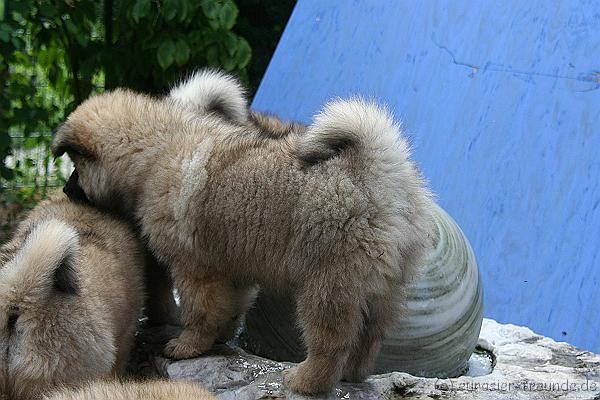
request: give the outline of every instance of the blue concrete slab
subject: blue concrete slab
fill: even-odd
[[[301,0],[297,5],[252,105],[255,109],[274,112],[283,117],[308,122],[324,101],[333,97],[359,94],[386,102],[403,124],[414,146],[414,154],[444,208],[457,220],[475,248],[486,289],[486,315],[500,321],[526,325],[541,333],[600,353],[600,146],[600,2],[580,0],[478,1],[341,1]]]

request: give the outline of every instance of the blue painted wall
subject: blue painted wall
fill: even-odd
[[[476,250],[486,289],[486,315],[503,322],[527,325],[541,333],[600,353],[600,106],[600,2],[579,0],[479,1],[342,1],[302,0],[297,5],[253,103],[254,109],[274,112],[283,117],[308,122],[324,101],[334,96],[361,94],[385,101],[402,121],[414,147],[414,154],[444,208],[458,221]]]

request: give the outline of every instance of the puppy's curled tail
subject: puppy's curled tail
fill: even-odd
[[[364,161],[402,162],[408,159],[410,152],[407,142],[402,138],[400,125],[395,123],[386,108],[379,106],[372,102],[368,102],[360,98],[352,98],[347,100],[337,99],[326,104],[322,111],[315,116],[306,134],[298,137],[293,146],[296,156],[305,163],[311,165],[326,161],[340,155],[357,156]]]
[[[406,140],[402,137],[400,125],[393,120],[387,109],[358,98],[346,100],[337,99],[327,104],[319,114],[315,116],[312,124],[304,135],[297,135],[291,144],[294,153],[307,168],[337,161],[339,167],[347,170],[365,190],[378,213],[370,216],[385,224],[386,235],[397,247],[395,251],[388,251],[377,257],[387,261],[391,265],[402,265],[402,281],[406,282],[415,276],[421,259],[433,246],[437,229],[432,214],[434,207],[432,194],[429,190],[415,162],[410,159],[410,149]]]
[[[74,228],[57,219],[49,219],[33,226],[26,239],[25,243],[13,260],[13,266],[5,271],[7,280],[17,287],[28,290],[31,295],[39,300],[46,298],[52,289],[68,294],[75,294],[79,292],[79,287],[74,265],[80,250],[80,242],[78,233]]]
[[[169,97],[176,100],[200,114],[206,114],[213,113],[237,123],[246,123],[249,118],[248,104],[245,90],[237,79],[232,76],[217,70],[207,69],[197,71],[178,85],[171,89]]]

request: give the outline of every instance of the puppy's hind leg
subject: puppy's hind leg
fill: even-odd
[[[158,262],[154,256],[147,254],[145,271],[147,296],[146,305],[146,315],[148,318],[150,326],[171,325],[179,325],[179,311],[173,295],[173,285],[171,277],[166,268]]]
[[[225,343],[235,337],[245,317],[246,313],[254,303],[259,291],[258,286],[237,285],[234,299],[236,303],[234,305],[234,313],[231,319],[222,326],[218,337],[216,340],[217,343]]]
[[[365,317],[365,325],[358,342],[356,346],[352,351],[350,356],[344,369],[343,380],[351,382],[363,382],[372,371],[383,340],[387,329],[391,325],[395,318],[397,313],[397,309],[394,296],[390,294],[389,296],[382,295],[369,300],[368,305],[367,314]]]
[[[241,294],[232,282],[219,277],[211,276],[200,279],[174,273],[174,283],[179,292],[180,298],[180,316],[184,328],[180,336],[168,342],[165,348],[165,355],[174,359],[180,359],[196,357],[210,349],[224,327],[235,317],[237,310],[238,298]]]
[[[284,381],[287,388],[299,393],[313,395],[330,391],[341,378],[346,361],[357,340],[362,329],[362,300],[352,288],[342,287],[337,283],[317,281],[307,284],[297,298],[298,316],[303,329],[304,338],[307,346],[307,358],[297,366],[284,372]],[[333,275],[328,278],[339,278]]]

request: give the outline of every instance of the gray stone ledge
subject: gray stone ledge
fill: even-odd
[[[479,345],[493,354],[494,366],[491,374],[479,376],[464,376],[453,379],[422,378],[399,372],[371,376],[366,382],[360,384],[340,383],[332,393],[321,398],[328,399],[399,399],[403,398],[418,399],[591,399],[600,400],[600,356],[577,348],[566,343],[560,343],[534,333],[528,328],[501,324],[489,319],[484,319]],[[221,347],[214,353],[195,359],[172,362],[158,357],[156,361],[164,375],[172,379],[183,379],[196,381],[215,393],[221,400],[287,399],[298,400],[307,398],[290,392],[282,386],[281,371],[291,367],[292,363],[281,363],[248,354],[237,348]]]

